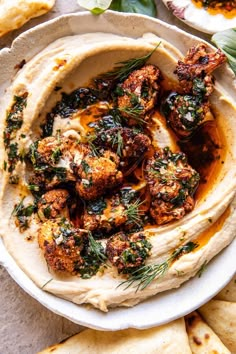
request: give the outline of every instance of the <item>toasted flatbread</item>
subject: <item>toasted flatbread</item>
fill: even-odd
[[[60,344],[50,347],[37,354],[47,354],[51,353],[56,354],[77,354],[81,353],[86,354],[148,354],[188,354],[192,353],[190,348],[183,318],[164,325],[152,329],[142,330],[130,329],[113,332],[107,332],[92,330],[86,330],[72,337]]]
[[[216,301],[217,300],[221,300],[225,301],[236,302],[236,274],[226,287],[215,296]]]
[[[236,303],[225,301],[215,300],[211,300],[206,304],[199,309],[200,313],[209,326],[215,331],[222,341],[231,352],[232,354],[236,354]]]
[[[28,21],[32,18],[39,16],[48,12],[55,4],[55,0],[0,0],[0,37],[9,32],[22,26]]]
[[[206,323],[196,311],[195,311],[185,317],[186,327],[189,339],[190,346],[193,354],[206,354],[213,353],[230,354],[230,352],[225,346],[220,339],[214,332]]]

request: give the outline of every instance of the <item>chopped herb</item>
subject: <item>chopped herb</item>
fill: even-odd
[[[38,185],[34,184],[28,184],[27,188],[31,191],[36,191],[37,193],[40,189]]]
[[[204,262],[201,266],[197,273],[198,277],[200,278],[205,271],[206,269],[207,261],[204,261]]]
[[[61,156],[62,152],[61,154],[61,150],[60,147],[58,147],[52,152],[51,157],[51,158],[54,164],[56,164],[59,160]]]
[[[15,206],[12,213],[12,216],[15,216],[17,220],[16,224],[20,229],[20,231],[22,231],[26,230],[29,226],[29,217],[34,213],[36,209],[35,205],[31,204],[26,207],[25,207],[23,203],[24,201],[24,197],[20,202],[20,203]]]
[[[91,169],[88,163],[84,160],[82,160],[81,163],[82,168],[86,175],[90,172],[91,172]]]
[[[11,140],[14,138],[15,134],[16,131],[20,129],[23,123],[23,110],[26,105],[28,93],[27,92],[20,96],[14,96],[13,100],[13,104],[10,109],[10,110],[7,115],[6,122],[6,127],[4,131],[4,140],[5,148],[7,149],[9,145]]]
[[[101,215],[106,207],[107,207],[107,204],[103,197],[94,201],[90,201],[87,205],[87,210],[88,214],[92,215],[93,214],[97,215]]]
[[[52,207],[48,206],[47,207],[43,209],[43,213],[46,218],[50,218],[51,214],[51,208]]]
[[[91,233],[92,232],[88,232],[88,245],[86,249],[81,254],[84,262],[82,266],[81,265],[78,267],[78,271],[81,275],[82,278],[85,279],[91,278],[94,274],[96,274],[102,264],[104,264],[107,259],[106,254],[105,256],[105,251],[101,243],[96,241],[93,237]]]
[[[8,150],[8,161],[9,165],[8,170],[9,172],[13,172],[17,163],[19,159],[18,150],[18,145],[17,143],[13,143],[9,145]]]

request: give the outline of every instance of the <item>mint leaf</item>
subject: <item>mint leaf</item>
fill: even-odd
[[[113,0],[109,8],[110,9],[115,11],[133,13],[139,13],[150,16],[155,17],[157,13],[155,1],[153,0],[128,0],[130,1],[122,0]]]
[[[214,44],[224,52],[228,59],[229,64],[235,75],[236,75],[236,28],[232,28],[224,31],[218,32],[213,35],[211,39]]]

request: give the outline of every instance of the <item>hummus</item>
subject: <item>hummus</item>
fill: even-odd
[[[208,262],[234,239],[236,226],[235,221],[236,149],[236,131],[235,126],[236,108],[231,98],[217,81],[214,91],[210,97],[210,107],[219,140],[218,156],[207,173],[206,183],[201,183],[196,195],[196,204],[193,210],[182,218],[163,225],[156,226],[154,222],[146,224],[142,232],[151,244],[151,251],[145,265],[158,265],[168,262],[168,268],[162,276],[155,279],[142,289],[137,290],[137,282],[128,285],[121,283],[129,279],[128,275],[119,273],[116,268],[109,263],[88,279],[84,279],[78,275],[56,272],[48,266],[38,242],[37,234],[42,223],[37,212],[34,212],[34,199],[29,188],[29,177],[32,172],[32,167],[28,160],[24,158],[29,152],[31,145],[40,138],[43,124],[55,106],[62,98],[62,93],[67,94],[80,87],[87,87],[91,79],[112,70],[117,63],[128,59],[141,57],[154,50],[148,62],[157,66],[162,73],[167,90],[176,89],[176,76],[174,72],[178,60],[182,58],[182,54],[170,44],[152,34],[148,33],[137,39],[133,39],[106,33],[90,33],[61,38],[52,43],[26,63],[17,73],[11,85],[6,92],[0,108],[2,120],[1,127],[5,134],[1,142],[1,151],[0,156],[2,169],[1,176],[1,234],[7,249],[20,267],[40,288],[78,304],[89,303],[103,311],[119,306],[132,306],[149,297],[166,290],[176,288],[201,271]],[[169,147],[174,153],[179,149],[176,136],[167,126],[158,108],[153,116],[149,135],[152,139],[152,145],[161,148]],[[51,133],[54,137],[59,130],[61,136],[71,136],[81,140],[87,128],[82,110],[63,119],[55,114]],[[21,124],[9,138],[6,134],[6,115],[16,112],[20,117]],[[182,252],[179,257],[171,258],[175,251],[191,243],[196,246],[189,252]],[[17,212],[22,205],[28,206],[22,215],[23,219],[16,220]],[[17,155],[22,158],[15,159],[13,147],[17,147]],[[102,244],[106,245],[107,239],[103,239]]]

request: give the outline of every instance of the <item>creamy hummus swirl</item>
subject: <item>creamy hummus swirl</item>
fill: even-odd
[[[118,274],[116,269],[111,266],[98,273],[89,279],[82,279],[78,276],[56,274],[49,270],[38,244],[37,235],[39,224],[37,216],[33,216],[29,228],[21,234],[14,222],[12,214],[14,207],[23,197],[25,202],[32,202],[32,197],[27,187],[29,169],[25,162],[18,161],[14,170],[20,176],[18,185],[9,184],[9,173],[3,169],[1,188],[1,233],[6,247],[23,271],[42,289],[79,304],[89,303],[103,311],[108,311],[109,307],[124,306],[131,306],[159,292],[178,287],[193,276],[218,253],[232,241],[235,235],[235,206],[236,166],[236,130],[235,126],[236,110],[231,98],[225,94],[218,82],[211,98],[211,109],[222,136],[224,148],[224,160],[219,162],[207,185],[203,191],[193,211],[180,220],[164,226],[146,228],[144,231],[153,246],[151,255],[146,264],[159,264],[167,259],[174,250],[190,241],[198,242],[199,246],[193,252],[183,255],[171,265],[165,275],[142,290],[136,291],[135,286],[119,286],[125,278]],[[173,73],[177,60],[181,58],[181,53],[167,42],[149,33],[145,34],[142,38],[134,39],[107,33],[88,33],[58,39],[32,58],[17,74],[2,101],[0,109],[1,117],[5,117],[12,104],[14,96],[20,96],[27,92],[27,104],[23,110],[23,123],[13,140],[21,151],[27,151],[31,143],[40,137],[40,125],[60,97],[54,87],[62,87],[64,92],[70,92],[74,89],[88,83],[90,79],[113,68],[115,63],[145,54],[160,44],[152,56],[150,62],[158,66],[170,83],[176,79]],[[175,141],[157,115],[152,133],[152,137],[158,146],[169,146],[177,150]],[[72,120],[56,118],[54,124],[54,133],[58,129],[65,133],[80,135],[83,125],[79,119]],[[3,141],[1,141],[1,167],[7,159]],[[1,122],[3,130],[5,122]]]

